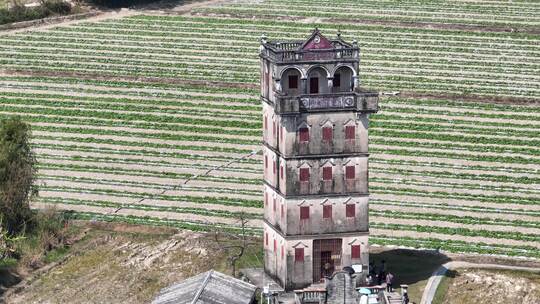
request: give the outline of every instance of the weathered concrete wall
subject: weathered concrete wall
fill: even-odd
[[[263,241],[264,253],[264,266],[267,273],[276,279],[283,285],[287,276],[287,258],[288,244],[284,238],[265,222],[263,229],[264,237]]]
[[[267,143],[270,146],[277,150],[278,148],[278,132],[280,132],[280,117],[274,113],[274,109],[269,105],[263,102],[263,141]]]
[[[308,155],[349,153],[368,153],[368,119],[367,114],[358,114],[350,112],[344,113],[320,113],[302,114],[295,117],[282,117],[281,125],[284,127],[285,131],[280,137],[282,143],[278,147],[277,143],[271,144],[275,149],[279,149],[280,153],[285,157]],[[345,139],[345,132],[346,126],[355,126],[355,138],[351,140]],[[307,127],[309,131],[309,141],[301,143],[299,129]],[[332,141],[323,141],[323,127],[332,127]]]
[[[368,197],[364,195],[349,196],[329,197],[286,198],[265,184],[264,194],[265,200],[264,218],[278,230],[287,235],[310,234],[319,234],[339,232],[345,232],[368,231]],[[346,205],[354,205],[355,217],[346,217]],[[309,207],[309,219],[303,219],[300,218],[301,207]],[[331,206],[331,218],[323,218],[323,214],[324,206]]]
[[[299,240],[291,240],[287,241],[287,247],[288,251],[287,260],[287,272],[284,289],[289,290],[303,288],[312,284],[313,274],[313,256],[312,258],[313,243],[313,239],[303,239]],[[304,256],[303,261],[295,261],[295,248],[304,248]]]
[[[278,186],[278,178],[279,174],[278,169],[280,166],[278,157],[275,152],[270,149],[264,146],[262,150],[263,154],[263,177],[266,183],[270,184],[272,187],[277,188]]]
[[[341,261],[343,267],[348,266],[355,264],[359,264],[363,265],[364,272],[366,271],[369,263],[369,252],[368,235],[359,235],[355,236],[351,236],[343,237],[342,241],[342,257]],[[360,245],[360,259],[351,259],[351,245]]]
[[[331,158],[300,159],[281,160],[281,165],[285,170],[284,179],[279,181],[279,191],[287,195],[316,195],[331,194],[368,193],[368,160],[367,156],[359,156],[361,157]],[[324,167],[331,167],[332,175],[330,180],[323,180]],[[354,178],[348,179],[346,175],[346,167],[354,167]],[[301,181],[300,176],[302,170],[309,173],[309,181]]]

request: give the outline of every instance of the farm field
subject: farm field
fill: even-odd
[[[370,118],[370,218],[372,243],[443,249],[454,252],[489,253],[540,258],[540,117],[540,51],[537,34],[539,5],[532,5],[520,15],[521,1],[515,7],[503,2],[492,2],[492,11],[464,6],[449,23],[461,24],[464,19],[474,25],[516,26],[527,30],[522,32],[433,29],[383,24],[333,23],[329,18],[340,18],[353,3],[346,1],[336,10],[317,9],[305,16],[282,1],[270,1],[243,7],[234,4],[196,9],[192,15],[166,16],[152,12],[116,19],[79,23],[17,33],[0,33],[0,117],[18,114],[33,125],[34,142],[39,160],[40,197],[33,206],[54,205],[73,212],[73,217],[168,225],[198,230],[212,226],[235,227],[237,214],[246,211],[255,232],[261,226],[262,204],[262,157],[257,153],[261,148],[261,107],[258,95],[258,38],[264,33],[271,39],[300,39],[308,36],[314,25],[300,18],[313,16],[322,32],[332,36],[340,29],[345,40],[358,39],[361,49],[361,85],[383,91],[401,91],[404,96],[382,98],[380,112]],[[419,1],[417,14],[396,10],[399,21],[438,22],[429,16],[445,12]],[[386,21],[382,13],[390,2],[369,2],[365,8],[356,8],[359,20],[371,14],[374,21]],[[284,12],[299,19],[274,20],[270,17]],[[490,102],[505,98],[506,104]],[[496,9],[508,5],[510,10]],[[483,17],[468,18],[475,13]]]

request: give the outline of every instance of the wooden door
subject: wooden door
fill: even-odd
[[[310,80],[310,84],[309,93],[312,94],[318,94],[319,92],[319,78],[317,77],[311,77]]]

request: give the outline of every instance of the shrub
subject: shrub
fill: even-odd
[[[37,194],[37,188],[34,183],[36,179],[36,158],[29,142],[30,134],[30,126],[25,123],[18,117],[14,117],[0,121],[0,215],[4,218],[3,226],[7,233],[11,235],[19,234],[24,232],[32,221],[33,214],[30,208],[29,202],[32,197]]]
[[[68,3],[62,0],[43,0],[40,6],[34,7],[27,7],[16,2],[14,4],[11,8],[6,8],[0,9],[0,24],[4,24],[16,22],[25,21],[43,18],[48,17],[52,15],[64,15],[72,13],[72,6]]]

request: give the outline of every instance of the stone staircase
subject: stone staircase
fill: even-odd
[[[385,300],[386,304],[401,304],[402,302],[402,300],[401,295],[396,292],[386,292],[386,291],[384,292]]]

